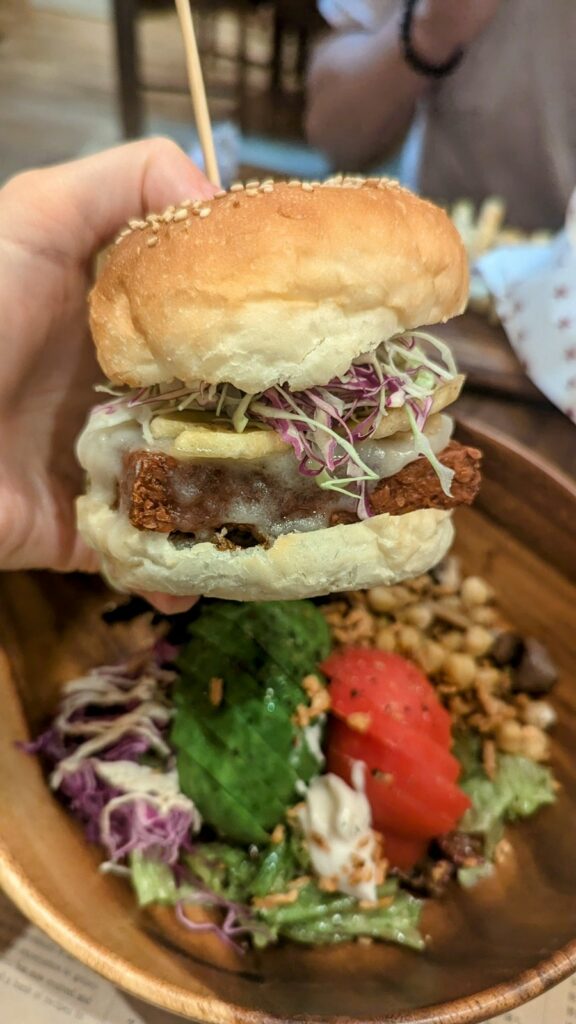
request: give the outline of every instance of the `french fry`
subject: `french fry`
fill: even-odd
[[[479,212],[474,246],[477,257],[492,248],[502,227],[505,214],[505,203],[500,197],[490,197],[483,202]]]
[[[527,244],[541,245],[550,241],[552,233],[546,230],[541,230],[530,233],[510,226],[505,223],[506,207],[504,200],[497,196],[489,196],[482,203],[477,213],[472,200],[462,199],[454,203],[448,211],[454,225],[461,236],[471,265],[482,255],[498,246]],[[492,297],[480,287],[472,285],[468,301],[468,309],[486,317],[489,323],[496,325],[500,322]]]
[[[475,229],[473,203],[469,200],[461,200],[453,205],[451,212],[451,218],[454,225],[459,232],[466,249],[469,251],[474,239]]]

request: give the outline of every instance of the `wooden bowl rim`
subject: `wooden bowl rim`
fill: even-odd
[[[155,979],[123,958],[111,952],[77,928],[28,881],[4,842],[0,838],[0,886],[25,916],[70,954],[127,993],[173,1013],[208,1024],[281,1024],[323,1024],[328,1019],[316,1015],[282,1018],[224,1002],[218,998],[194,995],[187,989]],[[336,1024],[474,1024],[511,1010],[540,995],[576,971],[576,938],[556,952],[510,981],[455,1000],[385,1017],[357,1018],[338,1016],[327,1018]],[[576,501],[576,485],[569,476],[516,441],[474,419],[459,418],[459,424],[477,435],[506,448],[554,481]],[[22,726],[26,727],[24,715],[20,707]],[[19,702],[14,688],[15,701]]]
[[[473,417],[456,416],[455,419],[457,435],[458,426],[484,437],[490,442],[498,445],[510,451],[527,463],[535,470],[543,473],[556,484],[567,492],[572,499],[576,499],[576,480],[563,470],[552,463],[544,456],[531,450],[524,444],[509,436],[498,428],[488,427],[482,422]]]

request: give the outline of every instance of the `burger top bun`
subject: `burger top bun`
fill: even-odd
[[[384,179],[335,178],[323,183],[252,183],[219,193],[213,200],[190,202],[135,222],[118,237],[90,298],[91,325],[102,370],[113,383],[139,387],[180,379],[187,384],[203,380],[211,383],[228,382],[251,394],[285,382],[294,390],[323,384],[346,371],[353,359],[372,350],[397,332],[450,318],[463,310],[469,289],[466,253],[455,228],[442,210]]]

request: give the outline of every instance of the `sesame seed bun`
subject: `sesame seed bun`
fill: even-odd
[[[370,351],[397,332],[450,318],[463,310],[468,292],[467,260],[459,235],[443,211],[384,179],[333,179],[323,183],[251,183],[209,200],[169,208],[165,214],[134,222],[118,237],[90,298],[90,319],[100,364],[111,382],[137,387],[179,379],[188,384],[196,381],[229,382],[250,394],[284,382],[296,390],[327,382],[346,371],[354,358]]]
[[[211,543],[199,543],[187,548],[176,547],[165,534],[136,529],[121,512],[113,508],[97,494],[90,492],[77,501],[79,527],[86,541],[100,552],[102,570],[111,585],[122,591],[160,591],[167,594],[186,596],[197,594],[224,599],[248,601],[297,599],[381,585],[391,585],[425,572],[441,560],[452,542],[453,530],[450,512],[426,509],[398,516],[380,515],[361,522],[303,533],[284,534],[268,548],[262,546],[236,551],[220,551]]]

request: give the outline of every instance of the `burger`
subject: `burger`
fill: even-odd
[[[78,500],[78,528],[99,555],[104,573],[116,588],[245,600],[293,599],[394,583],[427,571],[442,559],[453,539],[452,508],[472,501],[478,489],[480,452],[452,440],[453,423],[446,411],[464,383],[445,344],[420,326],[446,320],[464,310],[468,292],[467,258],[459,236],[444,212],[389,180],[337,177],[322,182],[252,182],[219,192],[210,200],[189,201],[131,223],[116,239],[90,297],[91,328],[109,395],[92,413],[77,446],[87,477],[86,493]]]

